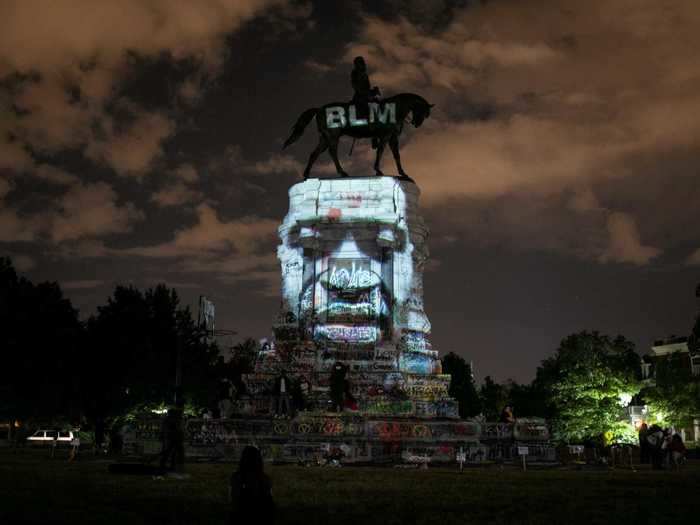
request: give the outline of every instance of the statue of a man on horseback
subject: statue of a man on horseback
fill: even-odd
[[[300,138],[308,124],[315,118],[319,135],[319,143],[310,156],[304,172],[304,179],[308,178],[311,168],[321,153],[328,149],[339,175],[347,176],[339,163],[337,149],[340,137],[344,135],[351,137],[355,140],[359,138],[371,138],[373,147],[377,150],[374,168],[377,175],[383,175],[380,169],[380,161],[386,145],[388,144],[394,157],[400,177],[409,179],[401,164],[398,142],[404,124],[411,114],[410,122],[418,128],[430,114],[431,104],[418,95],[405,93],[379,100],[379,89],[370,85],[365,62],[362,57],[355,58],[351,81],[355,93],[350,103],[331,103],[321,107],[308,109],[297,120],[288,139],[284,143],[285,148]]]

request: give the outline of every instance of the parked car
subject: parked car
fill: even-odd
[[[30,436],[26,438],[30,445],[51,445],[55,439],[57,445],[69,445],[74,437],[77,436],[77,431],[67,430],[38,430]]]

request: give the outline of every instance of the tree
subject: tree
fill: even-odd
[[[215,369],[218,353],[217,346],[207,341],[203,327],[197,326],[188,307],[182,308],[176,291],[161,284],[144,292],[132,287],[117,286],[105,305],[98,307],[98,313],[88,321],[89,352],[86,356],[86,371],[92,379],[88,392],[93,414],[99,418],[120,415],[139,406],[172,403],[178,348],[182,352],[183,389],[186,400],[201,406],[212,406],[215,401]]]
[[[660,423],[669,424],[680,427],[690,425],[700,412],[700,378],[694,377],[687,363],[688,355],[676,353],[656,362],[654,386],[645,388],[642,392],[642,396],[649,406],[652,417],[658,418]]]
[[[473,381],[471,366],[460,356],[452,352],[450,352],[442,358],[442,365],[443,373],[450,374],[451,378],[449,388],[449,395],[458,401],[459,405],[459,413],[460,417],[465,418],[472,417],[480,413],[481,409],[481,403]]]
[[[550,390],[553,413],[555,435],[566,441],[600,437],[607,434],[609,438],[618,439],[629,433],[632,428],[624,423],[624,408],[640,390],[639,375],[639,359],[634,350],[634,345],[620,335],[614,339],[596,332],[583,332],[566,337],[561,343],[555,356],[545,360],[538,374],[540,381]]]
[[[486,376],[479,392],[483,413],[487,420],[492,421],[498,421],[504,407],[509,403],[508,396],[508,389],[503,385],[496,383],[490,376]]]
[[[535,379],[531,384],[518,384],[510,380],[506,386],[508,400],[508,404],[512,406],[515,417],[540,417],[547,418],[550,414],[548,410],[547,395]]]
[[[35,285],[26,278],[18,276],[9,258],[0,258],[0,353],[2,361],[3,379],[0,383],[0,409],[8,419],[26,419],[31,418],[48,421],[58,414],[78,423],[80,413],[80,376],[78,368],[80,346],[84,328],[78,318],[78,312],[64,296],[61,289],[57,283],[46,282]]]

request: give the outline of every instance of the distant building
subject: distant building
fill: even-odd
[[[682,363],[689,368],[693,376],[700,376],[700,352],[690,352],[687,337],[671,337],[667,339],[654,341],[651,348],[651,352],[643,356],[641,365],[642,373],[642,378],[652,384],[655,377],[656,367],[660,360],[666,359],[670,355],[679,353],[684,355]]]

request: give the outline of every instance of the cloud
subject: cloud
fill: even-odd
[[[244,256],[252,254],[259,245],[275,233],[277,226],[277,221],[255,217],[246,217],[228,222],[220,220],[217,211],[210,205],[205,203],[197,206],[197,223],[190,227],[176,231],[172,241],[152,246],[131,248],[121,251],[125,255],[136,255],[144,257],[150,257],[163,258],[192,256],[197,257],[219,254],[235,253]]]
[[[38,234],[44,227],[44,223],[43,218],[35,215],[27,217],[20,215],[16,209],[4,206],[0,210],[0,242],[27,242],[34,241]]]
[[[330,65],[321,63],[313,59],[309,59],[304,62],[304,66],[310,70],[316,73],[326,73],[334,70],[334,67]]]
[[[177,167],[174,171],[174,175],[179,179],[185,182],[191,183],[199,180],[199,176],[195,168],[190,164],[184,164]]]
[[[455,11],[451,21],[434,29],[401,18],[394,20],[367,17],[357,39],[349,44],[341,60],[348,63],[357,54],[367,57],[371,79],[387,96],[397,92],[418,92],[436,105],[430,117],[418,131],[407,126],[401,139],[403,168],[420,184],[429,213],[437,214],[446,201],[461,202],[488,215],[492,236],[522,248],[521,238],[533,239],[532,245],[600,260],[646,264],[660,253],[664,232],[646,219],[635,222],[643,203],[610,198],[610,204],[595,199],[620,181],[637,186],[650,172],[643,167],[679,156],[700,154],[700,103],[700,77],[694,50],[700,46],[700,34],[695,29],[700,17],[700,3],[686,1],[663,5],[649,0],[596,0],[563,8],[556,0],[539,0],[534,7],[531,3],[495,2]],[[527,222],[510,220],[518,212],[501,204],[507,201],[526,207]],[[586,248],[576,248],[577,229],[585,224]],[[679,212],[661,202],[668,225]],[[640,243],[649,229],[656,235],[649,246]],[[463,227],[481,231],[480,216]],[[388,173],[395,172],[390,155],[383,161]],[[555,221],[556,228],[545,221]]]
[[[57,213],[49,215],[49,237],[55,243],[116,233],[123,233],[131,230],[133,223],[143,219],[143,213],[137,210],[132,203],[118,204],[116,193],[112,187],[105,183],[101,182],[92,184],[80,184],[73,187],[59,200]]]
[[[264,161],[259,161],[244,167],[245,170],[254,173],[264,175],[272,174],[293,173],[301,174],[304,168],[303,164],[289,155],[274,154]]]
[[[109,165],[120,175],[141,177],[147,173],[155,159],[163,155],[162,144],[165,139],[172,135],[175,129],[175,123],[170,119],[160,114],[151,112],[140,112],[136,117],[132,125],[124,132],[115,131],[112,123],[105,139],[92,141],[85,151],[87,157],[98,162],[103,162]]]
[[[610,261],[624,263],[631,263],[637,265],[643,265],[647,263],[662,252],[658,249],[650,246],[646,246],[641,243],[640,237],[636,223],[633,218],[624,213],[616,212],[609,215],[607,225],[610,236],[608,248],[601,258],[602,263]]]
[[[176,231],[171,241],[157,245],[107,250],[110,255],[124,257],[142,257],[152,259],[174,259],[178,271],[188,273],[206,273],[228,284],[261,281],[268,283],[259,291],[263,294],[270,294],[274,283],[276,294],[279,286],[279,269],[273,246],[276,230],[278,225],[277,221],[251,216],[229,221],[222,220],[210,204],[204,203],[197,206],[197,222],[189,227]]]
[[[73,185],[79,183],[79,178],[75,175],[69,173],[64,170],[54,166],[46,164],[40,164],[33,170],[33,174],[40,179],[45,180],[53,184],[60,185]]]
[[[0,203],[4,199],[7,194],[11,192],[15,185],[8,179],[0,176]]]
[[[183,182],[178,182],[160,190],[152,195],[151,200],[160,206],[164,207],[171,206],[179,206],[201,200],[202,196],[201,192],[188,188]]]
[[[22,272],[26,272],[36,267],[36,261],[32,257],[25,255],[11,255],[12,263],[16,269]]]
[[[137,117],[129,128],[119,129],[113,124],[110,104],[119,93],[120,83],[132,70],[131,57],[169,57],[174,61],[189,60],[195,70],[176,88],[179,98],[191,104],[200,99],[202,83],[219,73],[227,52],[226,37],[251,19],[285,5],[288,0],[210,0],[194,3],[184,0],[156,0],[145,3],[138,0],[123,0],[117,4],[101,1],[44,2],[40,0],[28,0],[21,3],[0,3],[0,78],[12,79],[7,89],[0,89],[0,166],[19,171],[31,166],[32,161],[25,148],[48,154],[68,149],[85,151],[90,159],[107,164],[122,175],[143,176],[162,151],[162,144],[175,130],[174,122],[164,115],[137,110]],[[293,17],[309,17],[310,11],[306,9],[287,10],[277,17],[283,22]]]
[[[699,248],[693,252],[686,260],[686,264],[691,265],[696,265],[700,264],[700,248]]]
[[[61,282],[61,287],[66,290],[80,290],[91,289],[99,287],[103,285],[105,281],[99,280],[73,280],[71,281],[65,281]]]

